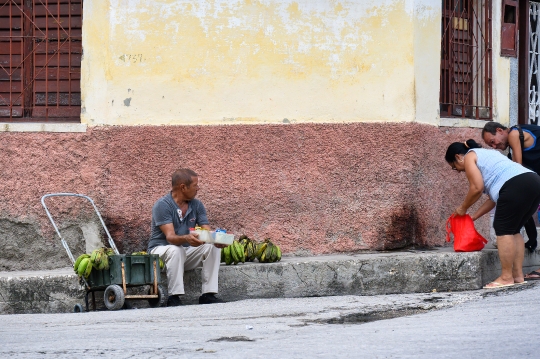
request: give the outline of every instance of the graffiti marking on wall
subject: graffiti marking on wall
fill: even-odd
[[[122,61],[132,63],[140,63],[147,60],[143,56],[143,54],[123,54],[118,58]]]

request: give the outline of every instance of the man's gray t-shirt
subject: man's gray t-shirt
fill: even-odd
[[[181,235],[189,234],[189,229],[197,226],[208,225],[209,223],[204,205],[199,200],[195,199],[188,202],[188,208],[187,213],[183,214],[178,206],[172,197],[171,192],[156,201],[152,210],[151,233],[148,245],[148,254],[154,248],[161,245],[170,245],[164,234],[159,227],[165,224],[172,223],[176,234]],[[187,243],[182,246],[189,247]]]

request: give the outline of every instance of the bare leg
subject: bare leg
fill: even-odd
[[[513,236],[513,238],[516,252],[513,264],[513,272],[512,272],[515,283],[520,283],[524,281],[523,267],[524,253],[525,248],[524,247],[524,240],[521,234],[518,233]]]
[[[516,246],[515,244],[514,235],[506,235],[502,236],[497,236],[497,244],[498,252],[502,268],[501,274],[494,282],[501,284],[510,284],[514,283],[513,268],[514,263],[516,259]],[[521,239],[521,243],[523,243],[523,239]]]

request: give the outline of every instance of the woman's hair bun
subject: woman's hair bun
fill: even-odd
[[[467,149],[481,148],[481,147],[476,141],[472,139],[469,139],[465,141],[464,144]]]

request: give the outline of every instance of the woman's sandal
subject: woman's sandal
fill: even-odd
[[[525,280],[540,280],[540,272],[534,271],[531,272],[525,275]],[[532,277],[530,276],[533,275]]]
[[[504,284],[497,282],[494,281],[484,286],[483,289],[496,289],[500,288],[513,286],[517,284],[516,283]]]

